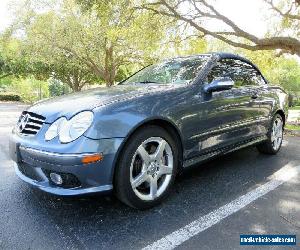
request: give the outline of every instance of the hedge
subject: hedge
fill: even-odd
[[[20,95],[14,93],[4,92],[5,93],[0,93],[0,101],[21,101],[21,99]]]

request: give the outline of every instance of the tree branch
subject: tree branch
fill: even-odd
[[[296,54],[300,57],[300,41],[295,38],[291,37],[286,37],[282,36],[266,38],[259,38],[247,32],[242,29],[231,20],[227,17],[222,14],[217,10],[212,5],[208,4],[206,0],[186,0],[187,2],[191,2],[194,7],[196,14],[194,17],[187,17],[186,15],[182,14],[166,0],[160,0],[160,1],[151,3],[151,5],[147,4],[141,7],[145,9],[153,12],[157,14],[165,15],[187,23],[198,31],[205,35],[209,35],[230,45],[254,51],[257,50],[271,50],[280,49],[286,51],[288,51],[292,54]],[[202,23],[196,20],[199,17],[210,18],[214,18],[220,21],[224,24],[231,28],[231,31],[212,31],[204,27]],[[243,43],[241,40],[233,40],[232,36],[239,38],[246,39]],[[200,4],[210,12],[204,11],[196,4]]]
[[[284,12],[282,11],[277,7],[275,5],[273,1],[274,0],[264,0],[269,6],[270,4],[271,9],[278,13],[279,14],[283,17],[296,20],[300,20],[300,15],[291,14],[291,12],[293,8],[293,2],[291,5],[288,10],[289,11]],[[300,4],[295,1],[295,7],[297,3],[298,5]]]

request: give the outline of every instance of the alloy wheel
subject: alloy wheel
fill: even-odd
[[[144,141],[137,149],[132,159],[130,169],[130,180],[131,186],[135,194],[141,199],[145,201],[151,201],[161,196],[167,188],[171,180],[173,172],[173,153],[171,148],[168,142],[164,139],[160,137],[151,137]]]
[[[277,151],[281,145],[283,136],[283,123],[282,121],[278,116],[274,121],[271,134],[271,140],[273,149]]]

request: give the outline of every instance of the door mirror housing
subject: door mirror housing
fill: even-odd
[[[204,86],[204,90],[206,93],[210,93],[216,91],[228,90],[232,88],[234,85],[234,81],[229,77],[223,77],[215,79],[210,83]]]

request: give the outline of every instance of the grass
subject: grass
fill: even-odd
[[[295,106],[293,107],[289,107],[289,110],[300,110],[300,106]]]
[[[295,130],[300,131],[300,125],[288,124],[286,124],[285,128],[289,130]]]

